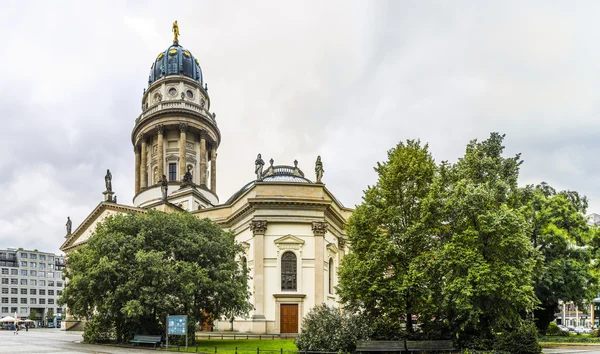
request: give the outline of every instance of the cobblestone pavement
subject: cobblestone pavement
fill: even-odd
[[[93,345],[81,343],[82,339],[82,332],[66,332],[59,329],[33,329],[28,331],[20,331],[17,336],[12,331],[4,330],[0,330],[0,354],[35,354],[39,353],[46,354],[78,354],[83,353],[112,354],[136,354],[140,353],[149,354],[154,352],[154,350],[125,347],[127,348],[102,345]]]

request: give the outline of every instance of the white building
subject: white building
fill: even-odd
[[[181,47],[176,37],[174,43],[156,56],[151,68],[147,87],[142,98],[142,112],[135,120],[132,137],[135,154],[135,194],[132,206],[114,203],[112,190],[107,186],[104,199],[65,241],[60,249],[67,253],[84,245],[95,229],[96,223],[115,213],[138,212],[155,209],[167,212],[185,210],[200,218],[209,218],[236,234],[236,241],[244,245],[246,250],[245,260],[251,273],[251,301],[255,308],[250,318],[234,320],[234,330],[255,333],[298,333],[303,316],[316,304],[327,303],[337,307],[337,297],[333,288],[337,283],[337,268],[346,250],[345,224],[352,210],[344,207],[317,177],[315,182],[309,180],[297,166],[275,165],[272,160],[258,171],[254,179],[245,185],[225,202],[221,203],[217,193],[217,150],[222,140],[215,114],[211,112],[210,98],[206,89],[201,68],[191,52]],[[65,330],[77,325],[78,321],[70,318],[62,323]],[[230,329],[230,322],[215,322],[216,329]]]

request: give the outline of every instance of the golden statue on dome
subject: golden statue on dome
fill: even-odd
[[[172,27],[172,31],[174,34],[174,43],[178,43],[178,39],[179,33],[180,35],[179,28],[177,22],[178,21],[174,21]]]

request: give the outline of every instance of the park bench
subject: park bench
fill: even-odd
[[[399,341],[358,341],[356,351],[363,353],[375,353],[390,352],[388,353],[396,352],[400,353],[419,352],[432,352],[451,351],[455,351],[452,340],[403,340]]]
[[[133,345],[138,344],[152,344],[155,346],[161,343],[161,336],[151,335],[142,335],[136,334],[135,336],[134,334],[134,339],[130,340],[130,343],[133,343]]]

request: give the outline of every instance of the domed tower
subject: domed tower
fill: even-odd
[[[210,100],[198,60],[187,50],[180,45],[178,39],[179,30],[176,21],[173,25],[174,41],[172,45],[158,54],[151,67],[148,82],[142,98],[142,112],[136,120],[132,133],[132,141],[135,153],[135,194],[133,202],[136,207],[146,207],[164,200],[162,191],[163,177],[168,181],[167,200],[188,210],[196,210],[218,204],[218,197],[216,191],[216,163],[217,151],[221,138],[216,121],[216,115],[210,112]],[[188,171],[186,182],[182,182]]]

